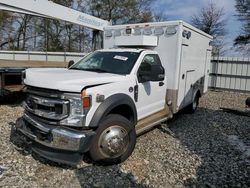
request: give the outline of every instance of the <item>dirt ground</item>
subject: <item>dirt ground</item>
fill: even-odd
[[[199,107],[195,114],[189,114],[181,113],[177,115],[165,125],[160,126],[138,138],[135,150],[130,158],[122,164],[118,165],[102,167],[86,161],[79,164],[76,168],[68,167],[50,162],[39,157],[31,153],[28,148],[24,150],[10,141],[11,127],[15,123],[16,119],[22,115],[23,109],[17,104],[13,104],[9,103],[0,105],[0,187],[101,187],[165,187],[249,187],[250,183],[250,117],[223,112],[220,107],[234,108],[246,112],[249,110],[245,108],[245,99],[249,96],[246,94],[223,92],[216,92],[210,91],[201,99]]]

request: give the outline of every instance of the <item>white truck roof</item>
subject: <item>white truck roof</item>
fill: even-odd
[[[156,22],[145,23],[131,24],[117,25],[111,26],[113,25],[107,26],[103,29],[105,30],[109,30],[125,28],[137,28],[154,27],[163,27],[177,25],[175,26],[181,25],[202,35],[209,38],[209,39],[213,39],[214,38],[210,35],[202,31],[187,23],[181,20],[177,20],[175,21]]]

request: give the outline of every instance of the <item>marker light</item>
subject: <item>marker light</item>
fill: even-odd
[[[161,27],[156,27],[154,31],[154,34],[158,36],[161,35],[165,34],[164,33],[164,29]]]
[[[81,94],[82,94],[82,100],[83,108],[87,109],[91,107],[91,97],[86,94],[86,90],[83,90]]]
[[[141,28],[135,28],[134,31],[134,35],[141,35]]]
[[[105,32],[105,37],[109,38],[112,37],[112,31],[110,30],[106,31]]]
[[[173,35],[177,33],[177,31],[176,27],[168,27],[166,30],[166,35]]]
[[[132,33],[132,29],[131,28],[127,28],[125,31],[125,32],[127,35],[131,35]]]
[[[144,35],[152,35],[152,29],[150,28],[145,28],[143,32]]]
[[[119,37],[117,36],[121,36],[121,30],[115,30],[114,35],[114,36]]]

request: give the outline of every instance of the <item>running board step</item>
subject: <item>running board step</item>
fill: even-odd
[[[156,126],[168,120],[169,118],[170,117],[166,117],[162,119],[161,119],[150,124],[138,127],[138,129],[136,126],[136,135],[139,136],[144,133],[150,130]]]
[[[135,128],[137,136],[138,136],[150,130],[161,123],[166,121],[172,117],[172,115],[168,113],[169,112],[164,110],[155,114],[143,119],[139,121]]]

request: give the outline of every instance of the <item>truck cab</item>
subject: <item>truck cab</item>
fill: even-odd
[[[19,120],[18,129],[24,134],[34,141],[33,147],[33,151],[49,159],[59,162],[74,164],[78,162],[82,157],[83,153],[90,152],[92,159],[95,161],[107,164],[112,164],[124,161],[132,152],[135,146],[136,132],[136,126],[138,122],[148,116],[166,109],[166,90],[167,81],[164,68],[157,52],[151,50],[135,49],[110,49],[96,51],[88,55],[78,62],[74,64],[67,69],[60,68],[56,69],[27,69],[24,75],[24,82],[26,86],[27,99],[24,103],[25,112],[23,118]],[[165,117],[170,111],[166,110]]]

